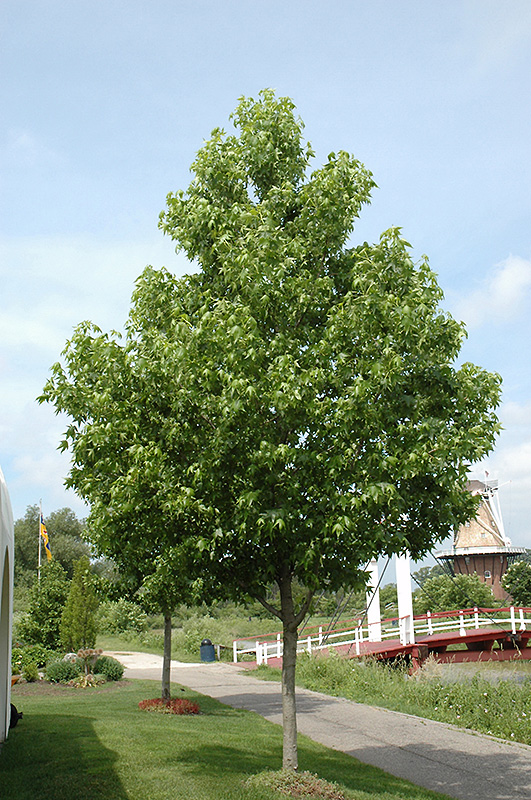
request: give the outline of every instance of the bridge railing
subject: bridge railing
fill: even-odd
[[[467,630],[499,625],[505,630],[511,629],[512,634],[531,628],[531,608],[515,607],[488,609],[473,608],[429,613],[413,617],[413,630],[415,636],[429,636],[458,629],[462,636],[467,636]],[[298,637],[297,652],[311,653],[322,649],[347,648],[357,655],[361,653],[363,642],[393,640],[400,638],[400,631],[406,620],[405,618],[392,617],[370,626],[362,620],[352,621],[350,626],[340,629],[327,630],[324,626],[319,626],[305,636]],[[282,634],[277,633],[233,641],[233,661],[236,663],[243,658],[250,658],[258,664],[267,664],[269,659],[282,657]]]

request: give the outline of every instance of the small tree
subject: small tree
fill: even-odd
[[[91,648],[95,646],[97,633],[96,614],[98,607],[98,599],[95,592],[94,581],[89,558],[85,556],[74,563],[74,573],[65,607],[62,614],[60,628],[60,638],[63,649],[76,652],[81,649]]]
[[[60,628],[62,612],[68,595],[69,583],[64,569],[57,561],[53,560],[42,565],[40,581],[31,588],[28,614],[19,623],[17,633],[27,643],[41,644],[51,649],[58,649],[60,645]]]
[[[509,566],[505,574],[502,579],[502,586],[509,594],[516,604],[527,607],[531,607],[531,564],[523,561],[517,561]]]

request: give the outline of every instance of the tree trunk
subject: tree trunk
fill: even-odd
[[[162,700],[171,700],[170,684],[171,672],[172,619],[170,615],[166,614],[164,616],[164,648],[163,655],[162,678]]]
[[[296,771],[298,767],[297,732],[295,686],[295,670],[296,664],[298,631],[294,611],[292,594],[291,575],[280,581],[281,607],[283,630],[282,688],[283,740],[283,768]]]

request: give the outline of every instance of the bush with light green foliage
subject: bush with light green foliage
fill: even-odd
[[[35,682],[39,680],[39,675],[38,668],[35,662],[28,662],[25,666],[22,674],[24,679],[29,683]]]
[[[474,607],[483,608],[491,608],[499,604],[495,599],[489,586],[481,582],[475,572],[472,576],[462,574],[454,576],[446,574],[427,579],[422,586],[414,595],[414,607],[415,613],[423,614],[427,612],[447,611]]]
[[[48,662],[57,657],[56,652],[39,644],[29,645],[17,645],[12,647],[11,666],[13,674],[17,674],[22,673],[26,666],[30,663],[34,663],[39,668],[43,668]]]
[[[109,601],[103,602],[100,606],[98,617],[98,628],[101,633],[113,634],[133,631],[137,633],[141,633],[147,629],[147,616],[143,609],[137,604],[122,598],[117,601]]]

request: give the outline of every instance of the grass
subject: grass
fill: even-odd
[[[492,665],[441,665],[429,659],[423,669],[410,676],[404,666],[391,666],[368,660],[346,660],[336,656],[325,657],[301,655],[297,660],[297,685],[326,694],[344,697],[351,700],[445,722],[505,739],[531,745],[531,675],[527,664],[511,663]],[[258,677],[279,680],[281,671],[261,666],[256,673]]]
[[[57,800],[92,800],[96,797],[106,800],[212,800],[279,800],[283,797],[270,780],[247,782],[250,777],[266,771],[277,770],[281,762],[282,737],[280,728],[250,712],[233,709],[187,689],[183,691],[174,684],[175,694],[199,703],[202,712],[197,716],[180,716],[144,713],[138,709],[139,701],[158,695],[158,683],[151,681],[123,681],[94,689],[80,690],[39,683],[14,687],[12,699],[24,716],[5,743],[0,754],[1,796],[7,800],[41,800],[48,797]],[[444,797],[401,780],[301,736],[299,746],[300,769],[316,773],[323,779],[337,784],[337,790],[351,800],[431,800]],[[325,797],[314,778],[311,797]]]

